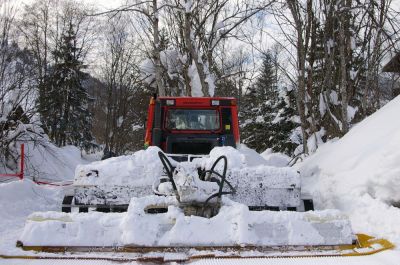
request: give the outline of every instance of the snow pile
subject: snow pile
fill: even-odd
[[[28,214],[35,210],[39,211],[46,208],[46,205],[52,204],[55,205],[54,209],[58,208],[58,206],[55,202],[60,195],[60,190],[47,187],[39,186],[28,180],[23,180],[0,184],[0,215],[2,220],[2,224],[4,224],[4,220],[8,220],[10,225],[14,222],[14,219]],[[0,229],[7,229],[7,225],[1,225]],[[49,201],[49,198],[53,198],[53,201]]]
[[[157,147],[151,146],[145,150],[141,150],[131,155],[117,157],[95,162],[85,165],[80,165],[76,168],[75,175],[74,185],[79,186],[134,186],[145,186],[152,185],[163,173],[163,167],[157,153],[162,150]],[[226,155],[228,162],[228,170],[262,166],[271,167],[275,165],[276,161],[267,161],[255,151],[246,147],[245,145],[241,145],[238,149],[228,146],[220,147],[216,147],[211,151],[209,156],[194,159],[193,163],[198,167],[210,169],[213,164],[221,155]],[[223,164],[219,163],[217,169],[221,168]],[[173,159],[168,159],[173,163]]]
[[[129,155],[111,158],[101,161],[94,162],[86,165],[79,165],[75,171],[75,176],[73,184],[75,188],[75,200],[85,204],[129,204],[130,198],[143,196],[153,194],[153,186],[163,174],[163,167],[158,155],[159,147],[149,147],[148,149],[139,151]]]
[[[297,212],[251,212],[245,205],[233,202],[225,198],[218,214],[211,219],[195,216],[185,216],[182,209],[178,207],[175,197],[148,196],[140,198],[133,198],[126,213],[107,213],[69,214],[54,212],[35,213],[30,215],[20,239],[26,246],[44,245],[53,246],[119,246],[123,245],[144,246],[222,246],[253,245],[266,246],[289,245],[323,245],[350,244],[353,238],[348,219],[334,210],[301,213]],[[150,207],[168,207],[168,212],[157,214],[146,214],[144,210]]]
[[[106,214],[98,212],[92,212],[89,214],[77,214],[79,213],[68,214],[60,212],[43,212],[39,213],[34,213],[28,216],[24,229],[20,238],[25,245],[45,245],[56,246],[59,244],[73,246],[113,246],[117,245],[122,234],[122,230],[119,229],[120,222],[124,214],[120,213]]]
[[[400,111],[400,97],[397,97],[377,112],[358,124],[341,139],[321,146],[316,153],[297,166],[301,173],[303,188],[312,194],[317,208],[337,208],[349,214],[354,229],[358,232],[366,233],[390,239],[395,243],[400,244],[400,209],[392,206],[400,202],[400,123],[396,122]]]
[[[199,167],[203,168],[210,169],[214,163],[219,157],[223,155],[226,156],[229,170],[230,169],[237,168],[242,168],[246,166],[247,165],[246,160],[246,156],[238,150],[232,147],[228,146],[224,147],[216,147],[212,149],[208,157],[201,158],[197,159],[194,159],[193,162]],[[224,163],[219,163],[217,168],[221,168],[222,164]]]
[[[177,168],[179,172],[175,174],[174,178],[182,197],[187,201],[197,200],[207,198],[220,188],[214,183],[199,181],[198,168],[209,170],[220,156],[226,156],[228,165],[226,176],[229,182],[233,185],[237,192],[230,197],[235,201],[251,206],[258,206],[262,205],[277,206],[298,207],[300,203],[300,178],[297,172],[291,168],[270,166],[267,161],[254,151],[243,145],[238,149],[229,146],[221,147],[215,147],[208,156],[197,158],[190,162],[181,163]],[[167,183],[159,185],[159,178],[164,175],[162,164],[158,156],[159,148],[150,146],[148,149],[136,152],[132,155],[108,159],[77,167],[74,184],[75,188],[75,200],[85,204],[111,204],[128,205],[131,198],[152,195],[157,188],[159,192],[170,194],[171,185]],[[222,174],[224,163],[222,159],[214,169]],[[229,189],[226,184],[224,190]],[[171,163],[175,163],[171,158]],[[195,183],[196,188],[192,188]]]
[[[352,237],[349,221],[336,211],[325,211],[317,213],[277,212],[251,212],[245,205],[234,202],[226,198],[223,201],[223,205],[217,215],[211,219],[195,216],[184,216],[182,210],[170,202],[171,198],[167,198],[151,196],[132,200],[125,220],[122,224],[124,233],[122,243],[126,245],[165,246],[215,246],[250,245],[322,245],[351,243]],[[169,205],[167,213],[155,215],[143,214],[143,209],[148,205],[155,205],[154,199],[158,200],[157,204]],[[328,228],[332,229],[330,233]]]
[[[289,164],[291,160],[291,158],[285,154],[281,153],[275,153],[271,150],[273,149],[268,149],[261,153],[261,155],[267,162],[267,163],[276,167],[287,167]]]
[[[226,156],[228,161],[228,168],[233,169],[253,167],[262,166],[279,167],[283,164],[281,160],[276,159],[272,159],[266,160],[263,156],[259,154],[254,150],[249,148],[245,144],[240,144],[237,149],[229,146],[220,147],[216,147],[211,150],[209,157],[209,159],[196,160],[202,162],[198,165],[204,168],[210,168],[216,159],[222,155]]]
[[[98,161],[87,165],[80,165],[76,168],[75,175],[74,185],[90,185],[113,186],[122,186],[126,185],[141,186],[150,185],[161,176],[162,170],[162,165],[158,156],[159,148],[151,146],[145,150],[141,150],[131,155],[110,158],[102,161]]]
[[[63,196],[61,187],[51,187],[39,186],[28,180],[23,180],[0,184],[0,246],[1,254],[6,254],[6,251],[12,251],[15,247],[16,240],[21,233],[27,216],[33,212],[38,211],[47,211],[51,210],[56,211],[60,210],[61,201]]]

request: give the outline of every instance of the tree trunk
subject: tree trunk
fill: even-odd
[[[193,15],[189,12],[186,12],[185,15],[185,39],[186,47],[194,62],[199,76],[201,87],[202,93],[203,91],[203,96],[210,96],[208,87],[208,83],[204,80],[206,80],[206,75],[204,69],[203,63],[199,62],[199,58],[198,53],[195,48],[193,42],[191,38],[191,15]]]
[[[349,24],[350,20],[349,15],[349,7],[350,9],[349,3],[351,6],[351,1],[346,0],[346,5],[344,10],[340,17],[341,18],[339,31],[340,41],[339,53],[340,55],[340,72],[341,78],[340,85],[341,105],[341,109],[342,119],[341,117],[342,125],[342,134],[348,133],[349,125],[347,117],[348,99],[348,82],[347,77],[348,75],[347,62],[350,58],[350,54],[346,51],[347,46],[349,43]]]
[[[297,107],[300,118],[301,123],[303,148],[303,153],[308,154],[308,149],[307,140],[308,136],[306,131],[307,125],[307,121],[305,111],[305,101],[306,97],[305,88],[305,51],[303,35],[303,27],[302,23],[300,19],[299,9],[297,5],[297,1],[293,0],[288,0],[287,2],[290,10],[295,22],[297,35],[297,50],[298,72],[298,92],[296,98]]]
[[[158,14],[157,0],[153,0],[153,13],[152,17],[153,35],[153,42],[154,47],[153,48],[153,57],[155,68],[155,77],[159,96],[166,96],[166,91],[162,81],[162,69],[160,55],[160,48],[159,33],[159,29],[158,25],[159,21]]]

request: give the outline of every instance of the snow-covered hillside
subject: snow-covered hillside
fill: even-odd
[[[35,146],[32,144],[27,145],[27,164],[26,175],[29,177],[34,177],[37,179],[44,180],[57,181],[72,180],[73,178],[76,166],[80,164],[87,164],[89,161],[81,157],[81,152],[76,146],[67,146],[59,148],[50,143],[45,146]]]
[[[76,146],[67,146],[59,148],[46,139],[45,139],[38,144],[34,142],[28,141],[24,143],[25,147],[25,167],[24,174],[26,178],[49,182],[68,181],[72,181],[73,179],[76,166],[80,164],[88,164],[90,159],[86,159],[81,156],[81,152]],[[15,173],[6,168],[1,168],[0,173]],[[6,182],[10,178],[0,178],[0,182]],[[19,147],[21,143],[19,141],[16,145]]]
[[[342,210],[350,216],[354,231],[366,233],[387,238],[400,246],[400,209],[393,206],[400,202],[400,122],[396,122],[400,111],[400,97],[397,97],[378,111],[358,124],[341,139],[326,144],[320,147],[316,153],[297,166],[298,170],[301,172],[303,188],[312,194],[317,208],[336,208]]]

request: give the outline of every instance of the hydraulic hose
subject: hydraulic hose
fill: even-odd
[[[169,179],[172,184],[174,191],[177,192],[177,188],[173,178],[173,170],[176,168],[174,168],[169,160],[163,152],[159,151],[158,154],[159,157],[163,165]]]
[[[219,185],[219,192],[215,193],[208,197],[206,201],[204,203],[204,207],[211,199],[216,197],[221,198],[222,195],[232,194],[236,192],[232,185],[226,180],[227,164],[227,160],[226,156],[222,155],[223,156],[218,157],[216,161],[215,161],[210,169],[211,170],[207,170],[203,173],[207,173],[214,174],[221,178],[220,182],[218,183]],[[224,166],[222,175],[214,170],[216,166],[222,159],[224,163]],[[223,189],[224,183],[228,183],[227,184],[231,190],[230,192],[224,192]]]

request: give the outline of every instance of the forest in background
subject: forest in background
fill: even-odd
[[[341,137],[353,126],[399,94],[398,74],[382,73],[383,64],[400,49],[400,14],[391,1],[311,0],[304,1],[212,0],[168,0],[128,1],[117,9],[103,10],[76,0],[37,0],[18,5],[8,0],[0,2],[0,148],[2,165],[12,169],[18,166],[18,142],[29,141],[44,145],[50,141],[58,146],[74,145],[88,152],[101,149],[108,155],[120,155],[142,148],[147,106],[151,95],[192,96],[235,96],[238,100],[241,124],[241,141],[260,152],[269,149],[295,157],[314,152],[320,144],[336,137]]]

